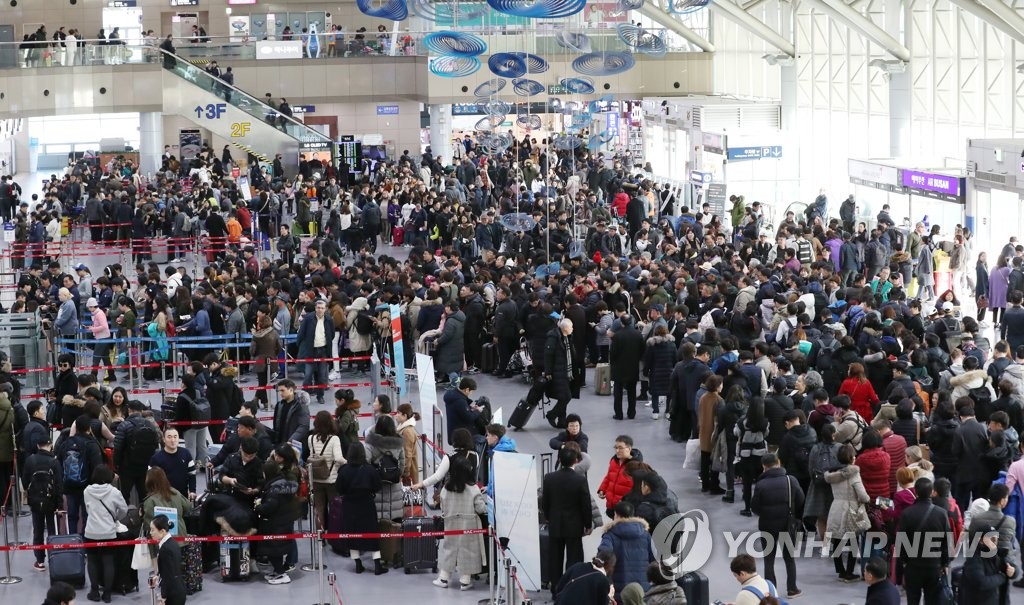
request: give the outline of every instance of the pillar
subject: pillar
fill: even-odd
[[[780,89],[781,105],[781,125],[783,131],[787,131],[795,135],[799,128],[797,121],[797,99],[798,95],[797,76],[797,69],[795,65],[795,60],[791,60],[787,64],[780,66],[780,75],[781,85]]]
[[[450,104],[430,104],[428,108],[430,119],[430,145],[433,156],[446,166],[452,164],[452,121]]]
[[[911,156],[912,83],[910,69],[897,73],[889,72],[889,110],[890,132],[890,157],[894,158],[907,157]]]
[[[148,175],[157,173],[160,168],[163,149],[163,115],[159,112],[140,112],[139,116],[140,130],[140,174]]]

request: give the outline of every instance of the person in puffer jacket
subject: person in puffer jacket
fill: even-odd
[[[367,434],[365,444],[368,462],[373,466],[377,465],[386,452],[391,454],[397,462],[399,470],[405,467],[405,457],[403,441],[401,436],[397,434],[395,422],[391,416],[379,416],[371,432]],[[376,495],[376,506],[379,519],[385,519],[400,520],[403,515],[403,496],[400,482],[394,483],[384,483]]]
[[[633,448],[633,439],[627,435],[621,435],[616,438],[614,447],[615,453],[610,460],[608,470],[598,489],[598,497],[605,500],[605,505],[608,516],[613,517],[613,510],[615,506],[633,487],[633,480],[626,471],[626,464],[634,459],[642,461],[642,454],[637,450]]]
[[[633,506],[627,502],[618,502],[614,508],[614,520],[604,526],[604,533],[599,547],[601,551],[607,550],[615,553],[617,560],[611,579],[615,588],[615,594],[620,594],[628,583],[639,583],[645,591],[650,587],[647,578],[647,567],[653,558],[648,525],[643,519],[634,516]]]
[[[862,482],[871,502],[880,497],[885,498],[891,498],[891,493],[889,481],[891,464],[890,456],[883,447],[883,439],[877,430],[870,429],[865,432],[862,444],[864,449],[856,456],[855,465],[859,468]]]

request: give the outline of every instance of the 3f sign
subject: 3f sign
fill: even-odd
[[[240,138],[245,136],[251,129],[251,122],[240,122],[236,123],[231,123],[231,137],[236,138]]]
[[[193,110],[199,119],[205,114],[206,119],[220,119],[226,112],[226,103],[211,104],[213,103],[203,106],[198,104]]]

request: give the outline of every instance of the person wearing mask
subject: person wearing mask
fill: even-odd
[[[183,569],[181,547],[173,537],[176,528],[172,527],[168,517],[161,514],[153,518],[148,525],[148,532],[151,539],[157,542],[157,571],[162,605],[185,605],[187,598],[186,589],[182,575]]]
[[[360,443],[355,443],[350,446],[346,457],[347,463],[338,471],[336,486],[337,493],[344,498],[339,531],[343,533],[375,533],[379,531],[375,501],[375,494],[383,487],[376,468],[367,462],[366,448]],[[379,539],[373,538],[341,539],[339,547],[342,552],[347,550],[355,565],[355,573],[364,573],[364,566],[360,556],[362,552],[370,552],[375,566],[374,573],[379,576],[389,571],[382,560]]]
[[[164,430],[163,441],[163,448],[154,453],[149,462],[149,468],[159,468],[163,470],[171,486],[180,493],[188,495],[190,499],[195,497],[196,489],[196,465],[191,453],[186,449],[179,446],[179,437],[178,430],[172,426]]]
[[[901,548],[897,554],[904,567],[904,581],[908,605],[919,605],[923,596],[925,604],[938,603],[940,576],[950,563],[949,533],[951,529],[947,515],[932,503],[933,482],[925,478],[915,481],[914,488],[917,500],[903,511],[898,522],[897,540],[906,540],[905,544],[919,544],[926,540],[933,546],[920,552],[914,552],[909,548]]]
[[[786,470],[780,466],[779,457],[772,453],[762,456],[761,461],[764,471],[757,481],[751,503],[752,511],[759,516],[758,527],[765,545],[765,578],[774,585],[776,581],[774,564],[777,553],[781,549],[787,573],[787,596],[794,599],[803,593],[797,586],[796,562],[791,547],[785,543],[780,543],[780,535],[789,532],[790,519],[802,519],[804,493],[795,477],[786,474]]]
[[[593,528],[591,513],[591,503],[588,484],[586,476],[578,474],[575,470],[578,460],[577,453],[570,448],[561,448],[558,452],[559,469],[544,475],[541,503],[541,510],[548,523],[549,537],[547,560],[549,567],[548,576],[553,587],[558,585],[564,569],[583,561],[583,536],[590,535]]]
[[[481,528],[481,515],[487,512],[487,505],[483,495],[475,483],[475,468],[464,458],[460,458],[451,463],[448,478],[440,496],[441,509],[445,528],[455,530],[472,530]],[[473,574],[481,573],[486,556],[485,543],[480,535],[447,536],[440,542],[438,556],[438,577],[431,583],[442,588],[448,588],[452,575],[458,573],[460,591],[471,590]]]
[[[614,507],[613,520],[604,526],[602,538],[599,549],[613,551],[619,563],[613,572],[612,579],[616,593],[620,594],[627,584],[638,582],[645,591],[649,586],[646,577],[646,570],[653,557],[648,524],[641,518],[635,516],[632,504],[620,500]]]
[[[88,513],[83,538],[88,544],[116,540],[120,521],[128,514],[128,507],[119,490],[113,486],[114,474],[110,467],[101,464],[93,471],[90,485],[84,489],[85,507]],[[88,600],[111,603],[111,593],[117,573],[114,550],[108,548],[96,547],[87,549],[87,565],[91,589],[88,595]]]
[[[304,443],[309,431],[309,415],[308,405],[297,397],[296,386],[291,380],[285,379],[278,382],[276,388],[280,399],[274,409],[273,426],[273,440],[275,446],[295,442],[299,444]]]

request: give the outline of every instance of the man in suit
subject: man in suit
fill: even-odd
[[[157,569],[160,580],[161,605],[183,605],[186,601],[186,590],[182,576],[182,556],[180,547],[170,534],[170,525],[168,517],[164,515],[156,515],[150,525],[149,532],[152,539],[158,541]]]
[[[587,478],[573,470],[580,458],[576,449],[563,447],[558,453],[560,468],[547,474],[543,477],[541,508],[548,522],[549,538],[548,552],[549,580],[552,591],[558,585],[565,568],[583,561],[582,536],[590,534],[593,528],[590,494]]]
[[[897,537],[896,544],[905,544],[896,554],[904,565],[904,575],[908,605],[919,605],[923,595],[925,605],[939,603],[939,576],[950,563],[949,527],[948,516],[943,509],[932,503],[933,482],[926,478],[920,478],[915,483],[916,501],[902,512],[899,519],[899,533],[905,535]]]
[[[613,392],[613,399],[614,419],[623,420],[622,399],[624,389],[627,397],[627,417],[632,420],[635,416],[637,395],[636,390],[638,380],[640,375],[639,360],[643,359],[645,344],[644,336],[633,326],[632,318],[627,315],[621,318],[621,328],[616,332],[611,344],[609,359],[610,363],[611,379],[614,383]]]

